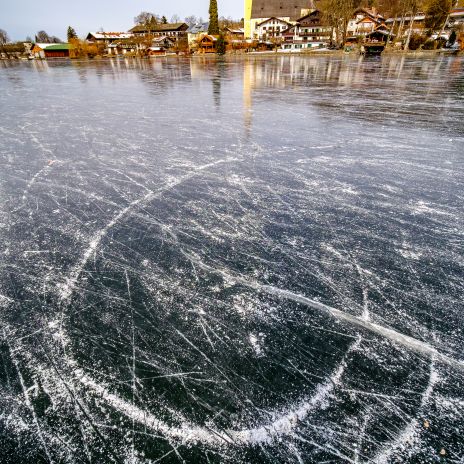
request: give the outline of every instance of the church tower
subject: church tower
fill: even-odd
[[[252,14],[252,4],[253,0],[245,0],[244,18],[245,38],[251,38],[252,36],[251,24]]]

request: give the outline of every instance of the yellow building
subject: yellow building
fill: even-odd
[[[244,14],[245,26],[245,38],[255,38],[258,24],[271,17],[275,17],[294,24],[296,20],[314,10],[314,0],[245,0],[245,10]]]

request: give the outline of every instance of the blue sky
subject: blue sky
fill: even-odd
[[[208,15],[209,0],[172,0],[168,2],[159,0],[76,0],[72,2],[51,0],[14,0],[6,2],[1,8],[0,21],[0,29],[6,30],[12,40],[24,40],[29,34],[32,38],[37,31],[44,30],[50,34],[65,39],[68,25],[72,25],[76,30],[79,36],[85,36],[88,32],[97,30],[102,27],[108,31],[125,31],[133,25],[133,17],[142,11],[149,11],[161,15],[165,15],[169,20],[174,14],[178,14],[182,19],[186,16],[193,15],[200,16],[206,19]],[[243,0],[218,0],[219,14],[239,19],[243,17]]]

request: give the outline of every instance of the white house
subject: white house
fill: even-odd
[[[353,16],[349,21],[347,27],[347,37],[355,37],[364,36],[376,30],[381,25],[385,24],[385,19],[380,15],[379,15],[375,9],[360,8],[356,10]]]
[[[262,41],[273,39],[282,39],[282,33],[289,28],[292,24],[282,19],[276,17],[272,17],[256,25],[255,34],[256,34],[256,38]]]

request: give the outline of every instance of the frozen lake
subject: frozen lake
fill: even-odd
[[[276,463],[341,463],[464,462],[464,57],[415,60],[403,57],[345,58],[270,56],[245,59],[159,59],[147,61],[0,63],[0,463]]]

